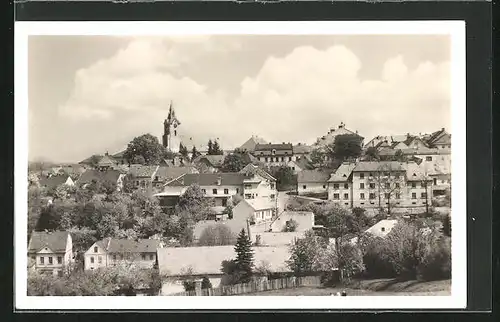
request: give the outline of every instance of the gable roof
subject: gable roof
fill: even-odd
[[[46,247],[50,249],[54,252],[66,252],[66,245],[69,232],[65,231],[55,231],[51,232],[39,231],[33,231],[31,235],[30,240],[28,246],[28,252],[37,252]]]
[[[103,157],[102,155],[96,154],[95,154],[79,162],[78,164],[84,164],[91,165],[92,163],[92,159],[94,158],[98,159],[97,160],[98,163]]]
[[[148,165],[132,164],[129,169],[129,172],[128,172],[131,176],[139,178],[143,177],[147,177],[149,178],[153,176],[157,171],[159,167],[158,165]]]
[[[451,135],[448,133],[446,131],[443,127],[442,129],[431,134],[429,138],[427,140],[428,144],[433,145],[437,143],[438,142],[441,144],[451,144]]]
[[[330,171],[310,170],[303,170],[298,172],[297,177],[297,182],[318,182],[322,183],[323,182],[327,182],[330,177],[330,174],[334,171],[328,170]]]
[[[111,166],[115,165],[115,161],[108,155],[104,155],[100,160],[98,163],[98,166],[102,167],[107,166]]]
[[[239,174],[243,174],[245,177],[249,177],[254,175],[258,175],[266,179],[274,182],[276,179],[264,170],[255,165],[251,164],[246,165],[243,169],[239,171]]]
[[[44,186],[50,189],[57,187],[60,185],[65,184],[69,177],[69,175],[65,174],[63,175],[57,175],[49,177],[46,177],[40,178],[39,182],[40,186]]]
[[[191,174],[198,173],[198,170],[194,167],[190,166],[186,167],[176,167],[160,166],[156,173],[157,178],[158,176],[158,181],[167,181],[175,179],[185,174]]]
[[[301,169],[304,170],[310,170],[311,166],[312,168],[311,161],[305,157],[301,157],[294,161],[290,161],[293,162]]]
[[[394,227],[398,222],[398,220],[393,220],[383,219],[372,226],[365,231],[366,232],[378,237],[385,237]]]
[[[356,163],[352,163],[344,162],[338,167],[334,173],[332,173],[328,182],[343,182],[347,181],[352,172],[356,166]]]
[[[293,153],[296,154],[304,154],[311,153],[311,152],[313,148],[310,146],[303,144],[298,144],[293,146]]]
[[[316,143],[313,145],[318,146],[323,146],[333,144],[336,136],[349,134],[350,135],[355,135],[361,138],[364,138],[357,133],[345,128],[345,124],[343,122],[337,127],[339,128],[331,128],[327,134],[317,139]]]
[[[373,172],[390,170],[391,171],[406,171],[405,167],[403,163],[396,161],[359,161],[356,165],[352,171],[355,172],[366,172],[373,171]]]
[[[90,183],[94,180],[97,182],[105,182],[105,181],[109,182],[116,183],[120,177],[121,173],[120,171],[113,169],[109,169],[105,171],[101,171],[93,169],[88,169],[80,176],[76,183],[79,186]]]
[[[263,199],[265,198],[257,198],[255,199],[245,199],[240,201],[241,204],[241,202],[245,202],[256,211],[264,210],[268,209],[272,209],[276,208],[276,203],[266,200]]]
[[[160,246],[160,241],[155,239],[142,239],[136,240],[124,239],[120,239],[106,238],[96,243],[106,251],[106,252],[111,253],[140,253],[155,252]]]
[[[171,247],[158,249],[158,263],[160,274],[170,276],[177,276],[184,275],[190,267],[195,275],[222,274],[221,269],[221,265],[222,261],[236,259],[235,247],[231,245],[229,246],[184,247]],[[286,272],[290,271],[285,262],[290,258],[288,247],[284,246],[280,247],[274,247],[252,247],[254,254],[254,262],[257,267],[262,262],[266,262],[269,266],[270,271],[275,272]]]
[[[257,136],[251,135],[253,136],[246,141],[246,142],[241,145],[239,149],[243,151],[247,151],[252,152],[254,151],[257,144],[267,144],[267,142],[263,139]]]
[[[218,182],[218,178],[222,179],[221,180],[221,185],[223,186],[242,185],[245,177],[243,174],[237,173],[198,173],[194,174],[185,174],[178,178],[167,183],[166,186],[189,186],[193,184],[197,184],[201,186],[215,186]]]
[[[216,168],[220,168],[224,162],[226,156],[224,155],[201,155],[203,156],[199,156],[196,160],[195,163],[198,163],[202,161],[202,160],[206,160],[209,164],[210,165]]]

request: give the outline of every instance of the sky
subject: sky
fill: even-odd
[[[93,154],[114,153],[124,149],[129,141],[142,134],[151,133],[160,139],[171,100],[181,124],[178,132],[199,142],[218,137],[224,150],[238,147],[254,134],[270,142],[312,143],[343,121],[348,129],[359,132],[367,141],[377,135],[435,132],[444,127],[451,133],[451,118],[450,37],[438,35],[225,35],[201,36],[140,37],[86,36],[30,36],[28,44],[29,159],[62,162],[78,162]]]

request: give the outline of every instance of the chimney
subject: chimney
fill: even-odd
[[[285,143],[286,142],[282,142],[283,146]]]
[[[445,130],[444,126],[442,129],[441,127],[441,131],[444,131]]]
[[[220,186],[221,184],[221,176],[218,176],[217,179],[217,185]]]

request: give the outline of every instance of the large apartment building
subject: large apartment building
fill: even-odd
[[[413,162],[403,163],[395,161],[380,161],[376,162],[364,161],[354,163],[344,163],[332,174],[328,182],[328,199],[337,202],[343,206],[368,208],[423,207],[431,203],[430,197],[432,190],[433,178],[426,172],[424,168]]]

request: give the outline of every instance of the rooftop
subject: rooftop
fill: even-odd
[[[31,235],[28,247],[28,252],[37,252],[46,247],[55,252],[65,252],[67,240],[69,232],[63,231],[33,231]]]
[[[321,183],[323,182],[327,182],[330,177],[330,175],[333,171],[308,170],[303,170],[298,172],[297,177],[297,182],[301,183],[302,182],[317,182]]]

